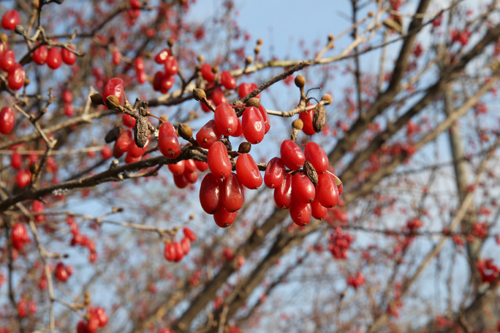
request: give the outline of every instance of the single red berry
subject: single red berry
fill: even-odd
[[[133,117],[125,113],[123,113],[122,117],[122,121],[124,125],[130,128],[134,128],[134,127],[136,123],[136,119]]]
[[[131,154],[127,152],[125,159],[125,163],[129,164],[132,163],[139,162],[142,158],[142,156],[136,157],[132,156]]]
[[[21,318],[25,318],[27,315],[27,303],[26,299],[22,298],[21,298],[17,305],[18,316]]]
[[[290,215],[295,224],[299,226],[304,226],[309,224],[312,214],[311,204],[300,201],[292,195],[292,200],[290,208]]]
[[[307,135],[313,135],[316,133],[313,126],[313,120],[314,110],[310,110],[306,111],[300,112],[299,117],[303,122],[303,126],[302,131]]]
[[[20,169],[22,165],[22,157],[17,151],[13,153],[11,159],[11,167],[15,169]],[[1,130],[1,125],[0,128]],[[0,114],[1,116],[1,112]]]
[[[259,168],[250,154],[241,154],[238,158],[236,162],[236,168],[237,176],[241,183],[246,187],[250,189],[257,189],[262,185],[263,181]]]
[[[104,145],[101,151],[101,156],[103,160],[106,160],[112,157],[113,154],[111,149],[108,147],[110,146]]]
[[[212,69],[212,66],[207,63],[204,63],[201,67],[201,73],[204,79],[208,81],[208,82],[212,82],[215,80],[215,76]]]
[[[69,277],[68,273],[65,266],[62,262],[58,262],[55,269],[55,275],[58,280],[62,282],[66,282]]]
[[[267,165],[264,177],[264,182],[268,188],[278,188],[284,180],[285,174],[285,167],[283,162],[281,158],[275,157],[269,161],[268,165]]]
[[[45,206],[43,202],[36,200],[34,200],[32,204],[32,209],[33,213],[42,213],[44,212],[44,208]],[[45,220],[45,216],[43,215],[37,215],[34,217],[36,222],[41,222]]]
[[[31,173],[27,170],[19,170],[16,175],[16,183],[19,188],[24,188],[30,184],[31,182]]]
[[[315,219],[316,219],[320,220],[326,217],[327,213],[327,208],[323,206],[320,204],[318,199],[316,199],[311,203],[312,215]]]
[[[73,95],[71,91],[67,90],[64,90],[62,96],[62,100],[63,102],[68,104],[72,103],[73,99]]]
[[[260,143],[263,139],[265,134],[265,129],[264,120],[262,117],[262,115],[258,109],[254,107],[249,107],[245,109],[242,119],[243,133],[245,138],[248,142],[252,144],[256,144]]]
[[[76,62],[76,55],[72,52],[66,49],[67,48],[62,48],[61,54],[62,58],[62,60],[65,64],[69,66],[73,66]],[[69,48],[71,48],[73,50],[75,49],[74,45],[70,45]]]
[[[219,178],[215,176],[211,173],[207,173],[201,183],[200,188],[200,193],[199,195],[200,203],[204,211],[208,214],[213,214],[217,212],[220,208],[222,204],[222,193],[221,189],[222,183]]]
[[[104,309],[100,307],[96,307],[98,308],[95,308],[94,312],[99,320],[99,326],[102,327],[106,326],[108,322],[108,318],[106,313]]]
[[[259,106],[259,110],[261,114],[264,121],[265,133],[266,134],[268,133],[271,127],[271,122],[268,114],[267,113],[266,109],[261,105]]]
[[[196,235],[190,228],[186,227],[183,230],[183,232],[186,238],[187,238],[192,242],[196,241]]]
[[[196,137],[197,142],[202,148],[209,149],[214,143],[218,141],[222,138],[222,134],[218,131],[216,121],[214,120],[210,120],[197,132]]]
[[[74,106],[73,108],[72,104],[65,104],[65,106],[64,111],[66,116],[71,117],[74,115]]]
[[[139,84],[144,84],[147,80],[147,73],[146,75],[145,71],[141,70],[142,71],[137,71],[137,79]]]
[[[189,185],[189,183],[185,177],[183,173],[182,175],[173,175],[175,185],[180,189],[185,188]]]
[[[172,159],[177,157],[180,155],[181,149],[178,140],[176,131],[172,124],[168,122],[162,124],[159,130],[158,143],[158,147],[161,153],[166,157]]]
[[[134,139],[133,141],[132,141],[128,149],[128,154],[129,154],[134,158],[138,158],[142,156],[143,156],[147,149],[149,144],[149,139],[147,139],[145,144],[143,148],[138,147]]]
[[[223,103],[218,105],[214,113],[214,119],[218,132],[224,135],[229,136],[237,131],[239,124],[238,118],[234,109],[231,104],[227,103]]]
[[[184,253],[181,244],[179,242],[175,242],[174,244],[176,256],[175,259],[176,262],[178,262],[183,259]]]
[[[289,173],[285,173],[284,179],[280,186],[275,188],[274,193],[274,199],[277,206],[282,209],[286,209],[290,208],[291,203],[292,177]]]
[[[280,148],[281,158],[285,166],[292,170],[299,170],[303,165],[305,161],[305,157],[302,151],[298,145],[294,142],[290,140],[284,140]]]
[[[304,151],[305,159],[312,164],[318,174],[324,173],[329,167],[329,162],[328,157],[326,153],[316,142],[310,142],[305,145],[305,153]]]
[[[316,190],[318,193],[317,197],[320,204],[327,208],[333,207],[337,204],[339,195],[338,189],[334,181],[331,176],[327,172],[322,174],[318,174],[318,184]]]
[[[314,185],[309,178],[305,174],[299,173],[295,173],[292,178],[292,196],[294,197],[299,201],[309,203],[313,201],[316,196],[316,191]]]
[[[5,107],[3,107],[0,112],[0,131],[1,133],[6,135],[11,133],[15,125],[15,115],[13,109],[9,106]]]
[[[218,177],[227,178],[230,174],[232,170],[232,164],[229,158],[225,145],[221,142],[217,141],[210,147],[207,156],[207,161],[211,172]]]
[[[78,322],[77,327],[77,333],[88,333],[87,326],[87,324],[82,320]]]
[[[175,75],[177,74],[179,69],[177,59],[173,56],[168,56],[165,62],[165,73],[169,74],[170,75]]]
[[[174,261],[176,257],[176,252],[175,247],[173,243],[169,242],[170,243],[166,243],[164,249],[164,255],[166,260],[169,261]]]
[[[157,54],[154,59],[157,64],[164,64],[167,59],[171,54],[170,50],[167,48],[165,49],[164,49]]]
[[[44,65],[46,62],[48,55],[48,50],[46,45],[41,45],[43,46],[38,47],[33,53],[32,57],[35,64],[40,65]]]
[[[92,315],[88,321],[87,324],[87,333],[97,333],[97,331],[99,327],[100,322],[98,317],[94,315]]]
[[[185,180],[189,183],[192,184],[196,183],[196,182],[198,179],[198,170],[195,169],[194,171],[188,171],[187,168],[186,169],[183,175],[184,175]]]
[[[195,160],[194,162],[197,168],[200,172],[204,172],[205,171],[209,169],[207,168],[209,168],[207,163],[202,161],[197,161]]]
[[[134,65],[136,72],[144,71],[145,67],[144,61],[142,57],[137,57],[134,61]]]
[[[253,83],[247,84],[249,83],[241,83],[238,88],[238,92],[239,96],[240,99],[246,96],[253,91],[259,87],[255,84]],[[259,98],[261,97],[261,96],[260,92],[259,94],[254,97]]]
[[[193,172],[197,171],[197,169],[196,164],[195,164],[193,159],[187,159],[189,160],[185,160],[185,172]]]
[[[184,255],[187,255],[189,252],[191,248],[190,240],[187,238],[183,238],[180,243],[181,245],[182,251]]]
[[[124,94],[125,96],[124,87],[124,83],[122,79],[118,78],[111,78],[107,83],[103,91],[102,96],[105,106],[107,97],[113,95],[117,97],[119,101],[120,105],[122,105],[124,101]]]
[[[221,104],[227,102],[227,99],[224,93],[220,87],[216,87],[212,92],[211,97],[211,99],[216,107]]]
[[[244,189],[242,185],[237,176],[233,172],[223,181],[221,188],[222,202],[222,206],[229,212],[234,212],[238,210],[243,206],[244,200]]]
[[[232,225],[237,215],[237,212],[229,212],[223,207],[221,207],[221,208],[218,212],[214,214],[214,219],[217,225],[222,228],[226,228]]]
[[[62,55],[60,49],[57,47],[53,47],[49,50],[46,62],[49,68],[53,69],[53,70],[57,69],[61,66],[62,62]]]
[[[122,56],[120,52],[121,51],[115,50],[112,54],[112,61],[115,66],[118,66],[121,62]]]
[[[24,86],[25,80],[25,76],[26,76],[24,68],[20,64],[16,63],[9,71],[8,74],[7,81],[9,88],[15,91],[18,90]]]
[[[1,57],[0,58],[0,69],[7,72],[12,68],[13,68],[16,63],[15,60],[15,55],[14,51],[9,49],[2,53]]]
[[[129,3],[129,4],[131,8],[136,10],[141,8],[141,4],[139,0],[130,0]]]
[[[14,30],[16,26],[20,24],[20,13],[15,10],[9,10],[3,15],[1,23],[3,28],[7,30]]]
[[[221,74],[221,84],[228,90],[232,90],[236,88],[236,81],[229,71],[222,71]]]
[[[27,230],[26,226],[22,223],[16,222],[13,226],[11,232],[11,239],[13,242],[24,243],[29,242],[29,239]]]
[[[184,173],[185,169],[185,161],[183,160],[180,161],[174,164],[168,164],[168,169],[175,175],[181,175]]]
[[[125,131],[120,135],[116,141],[115,146],[117,151],[123,154],[124,153],[128,151],[129,147],[133,140],[133,135],[131,130],[126,130],[128,131]]]

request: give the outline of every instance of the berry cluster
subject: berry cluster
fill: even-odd
[[[66,282],[68,278],[72,275],[73,269],[72,265],[70,265],[66,266],[64,263],[60,262],[58,263],[57,264],[55,270],[55,276],[58,280],[62,282]]]
[[[179,242],[166,242],[164,250],[164,255],[166,260],[169,261],[179,262],[184,256],[188,254],[191,248],[191,242],[194,242],[196,239],[196,235],[190,228],[186,227],[183,230],[184,235],[183,239]]]
[[[108,321],[107,315],[104,309],[99,307],[94,308],[90,307],[87,310],[87,321],[81,320],[77,325],[77,333],[96,333],[99,327],[103,327],[107,325]]]
[[[73,216],[67,215],[67,223],[70,228],[70,232],[72,233],[73,237],[70,243],[71,246],[79,245],[83,247],[87,247],[90,251],[89,256],[89,261],[94,262],[98,256],[96,250],[96,245],[93,240],[89,239],[87,235],[82,235],[79,230],[78,224],[75,221]]]
[[[347,259],[347,251],[350,247],[351,244],[354,240],[353,236],[347,233],[344,233],[340,227],[336,227],[330,236],[329,244],[328,249],[336,259]]]
[[[28,302],[28,301],[25,297],[21,298],[17,304],[17,308],[18,314],[20,318],[24,318],[27,317],[29,311],[29,314],[35,314],[37,310],[37,306],[36,302],[32,300]]]
[[[356,276],[349,276],[347,279],[347,284],[355,289],[356,289],[364,284],[366,280],[364,274],[360,272],[358,272]]]
[[[500,268],[494,264],[492,259],[485,259],[481,261],[478,261],[476,265],[481,277],[481,281],[491,283],[495,281],[498,277],[500,273]]]

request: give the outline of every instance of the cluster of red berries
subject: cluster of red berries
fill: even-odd
[[[175,82],[175,77],[179,70],[178,60],[172,55],[170,49],[166,48],[157,54],[154,59],[157,64],[164,66],[164,71],[157,71],[154,76],[153,81],[153,89],[160,92],[164,94],[168,92],[173,86]],[[139,83],[142,83],[138,72]],[[137,65],[136,68],[137,71]]]
[[[61,48],[54,46],[50,47],[50,49],[45,45],[38,45],[32,55],[33,62],[39,66],[46,65],[53,70],[58,69],[63,63],[69,66],[73,66],[76,62],[76,55],[72,52],[65,48]],[[75,49],[74,45],[70,45],[69,47],[72,51]]]
[[[179,242],[169,242],[165,244],[164,252],[165,260],[170,261],[179,262],[184,256],[188,254],[191,248],[191,242],[194,242],[196,239],[196,235],[190,228],[186,227],[183,230],[184,238]]]
[[[355,289],[356,289],[364,284],[366,280],[364,274],[360,272],[358,272],[356,276],[349,276],[347,279],[347,284]]]
[[[452,44],[457,41],[463,46],[465,46],[468,44],[471,33],[468,29],[461,31],[460,32],[455,29],[454,28],[451,32],[451,44]]]
[[[348,233],[344,233],[340,227],[336,227],[330,236],[329,242],[328,249],[336,259],[347,259],[347,251],[350,247],[351,244],[354,240],[353,236]]]
[[[25,243],[29,243],[30,242],[30,238],[29,238],[26,226],[22,223],[18,222],[13,225],[11,232],[11,238],[12,244],[15,249],[19,251],[23,249]]]
[[[89,306],[87,314],[88,319],[86,321],[82,320],[77,324],[77,333],[96,333],[99,327],[103,327],[107,325],[108,321],[107,315],[104,309],[99,307],[93,308]]]
[[[73,95],[71,91],[67,90],[64,90],[63,92],[62,99],[63,103],[64,101],[64,111],[66,116],[71,117],[74,115],[74,108],[72,104],[73,99]]]
[[[414,217],[416,218],[410,219],[412,220],[407,221],[407,227],[410,232],[414,232],[418,229],[422,227],[423,225],[422,221],[418,218]]]
[[[27,317],[28,313],[33,314],[37,312],[37,306],[36,302],[32,300],[28,302],[25,298],[21,298],[17,304],[18,317],[23,318]]]
[[[175,184],[179,188],[184,188],[191,184],[197,183],[198,175],[198,171],[203,172],[208,170],[208,165],[206,162],[198,161],[191,159],[186,160],[182,160],[175,164],[169,164],[168,169],[172,172]]]
[[[2,41],[0,44],[0,69],[7,73],[7,84],[9,88],[15,91],[23,87],[25,83],[25,73],[24,69],[21,64],[15,62],[15,55],[14,50],[8,49],[8,45],[7,41]],[[6,12],[2,18],[2,27],[7,30],[14,30],[16,26],[20,24],[20,17],[19,13],[15,10],[11,10]]]
[[[72,275],[73,271],[73,266],[71,265],[67,265],[67,267],[64,263],[60,262],[59,261],[56,265],[55,272],[55,276],[58,280],[62,282],[66,282],[68,278]]]
[[[70,232],[72,233],[73,237],[70,243],[71,246],[79,245],[83,247],[87,247],[90,251],[89,256],[89,261],[94,262],[98,256],[96,250],[96,246],[95,242],[89,239],[87,235],[83,235],[80,233],[78,225],[75,221],[73,216],[67,215],[67,223],[70,228]]]
[[[478,261],[476,266],[481,276],[481,281],[484,282],[492,283],[493,282],[498,278],[500,271],[499,267],[494,264],[492,259],[483,259],[485,260]]]

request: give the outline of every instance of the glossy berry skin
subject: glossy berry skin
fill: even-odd
[[[237,215],[237,212],[229,212],[225,209],[222,206],[221,208],[218,212],[214,214],[214,220],[218,226],[222,228],[226,228],[232,225]]]
[[[72,95],[71,91],[67,90],[64,90],[62,96],[62,100],[63,102],[68,104],[72,103],[73,99],[73,95]]]
[[[189,160],[185,160],[185,172],[193,172],[197,171],[196,164],[195,164],[193,159],[187,159]]]
[[[158,143],[158,147],[160,151],[165,157],[173,159],[179,156],[181,151],[177,136],[176,131],[172,124],[168,122],[163,123],[159,130]]]
[[[44,203],[40,201],[36,200],[34,200],[32,204],[32,209],[33,213],[43,213],[44,211]],[[43,215],[37,215],[34,217],[36,222],[41,222],[45,220],[45,216]]]
[[[46,45],[42,45],[35,50],[32,55],[32,58],[35,64],[40,65],[44,65],[46,62],[48,55],[48,50]]]
[[[64,48],[63,48],[61,52],[62,60],[65,64],[69,66],[73,66],[76,62],[76,55],[70,51]],[[70,45],[70,48],[74,49],[74,45]]]
[[[65,266],[62,262],[59,262],[56,266],[55,271],[55,275],[58,280],[62,282],[66,282],[69,277],[68,273]]]
[[[263,181],[260,171],[252,156],[249,154],[241,154],[238,158],[236,162],[236,170],[238,178],[242,184],[246,187],[250,189],[258,189],[262,185]]]
[[[15,59],[15,55],[14,51],[9,49],[3,52],[0,58],[0,69],[7,72],[8,71],[16,64]]]
[[[183,238],[180,243],[181,245],[182,251],[184,255],[187,255],[189,252],[191,248],[190,240],[187,238]]]
[[[229,136],[237,131],[239,124],[238,118],[234,109],[231,104],[227,103],[223,103],[218,105],[214,113],[214,119],[218,132],[223,135]]]
[[[199,175],[197,170],[191,171],[189,171],[186,169],[183,175],[186,181],[191,184],[195,184],[198,179],[198,175]]]
[[[281,146],[280,150],[281,158],[285,166],[291,170],[298,170],[302,167],[305,162],[305,157],[302,151],[298,145],[294,142],[290,140],[284,140]]]
[[[118,66],[121,62],[122,56],[120,52],[121,51],[115,50],[112,54],[112,61],[115,66]]]
[[[238,210],[243,206],[244,202],[244,189],[237,176],[232,172],[224,181],[221,186],[222,202],[222,206],[229,212],[234,212]]]
[[[263,139],[265,134],[265,129],[264,120],[260,112],[257,108],[253,107],[245,108],[242,118],[243,134],[245,138],[248,142],[252,144],[256,144],[260,143]]]
[[[173,176],[176,187],[181,188],[179,189],[186,188],[189,184],[189,183],[185,177],[183,173],[182,175],[175,175]]]
[[[147,73],[146,75],[145,71],[138,71],[137,74],[137,79],[139,84],[144,84],[147,80]]]
[[[132,163],[139,162],[142,158],[142,156],[136,157],[132,156],[131,154],[127,152],[125,159],[125,163],[129,164]]]
[[[268,164],[265,172],[264,179],[265,185],[269,188],[278,188],[284,180],[285,174],[285,167],[283,162],[280,158],[276,157],[271,159]]]
[[[24,86],[25,80],[25,71],[21,64],[16,63],[9,71],[8,73],[7,82],[10,89],[16,91],[20,89]]]
[[[15,27],[20,24],[20,13],[15,10],[8,10],[3,16],[1,21],[2,27],[3,28],[7,30],[15,30]]]
[[[310,179],[304,174],[300,173],[295,173],[292,178],[292,196],[296,199],[301,202],[309,203],[313,201],[316,196],[316,191],[314,186]]]
[[[197,168],[200,172],[204,172],[205,171],[209,169],[207,168],[209,168],[207,163],[202,161],[197,161],[195,160],[194,162]]]
[[[181,175],[184,173],[185,169],[185,161],[183,160],[180,161],[174,164],[168,164],[168,169],[175,175]]]
[[[202,207],[204,211],[208,214],[213,214],[217,212],[220,208],[222,204],[222,198],[221,187],[222,183],[219,178],[210,173],[208,173],[201,182],[199,199]]]
[[[196,140],[199,145],[203,148],[208,149],[216,142],[222,138],[222,134],[218,131],[216,121],[214,120],[210,120],[200,129],[196,135]]]
[[[143,58],[139,57],[137,57],[134,61],[134,65],[135,69],[137,72],[144,71],[145,67],[144,61]]]
[[[259,107],[259,110],[261,114],[264,121],[265,134],[267,134],[269,131],[271,127],[271,122],[266,110],[261,104]]]
[[[166,243],[164,249],[164,256],[167,261],[174,261],[176,257],[176,251],[174,243]]]
[[[316,219],[320,220],[326,217],[327,213],[327,208],[323,206],[319,203],[318,199],[315,199],[311,204],[312,213],[312,217]]]
[[[129,147],[133,141],[133,135],[131,130],[126,130],[128,131],[125,131],[120,135],[116,141],[115,146],[117,151],[123,154],[124,153],[128,151]]]
[[[138,158],[144,155],[144,154],[147,150],[149,143],[149,139],[148,139],[145,144],[143,148],[138,147],[134,140],[133,139],[127,151],[130,156],[134,158]]]
[[[243,127],[242,122],[240,118],[238,118],[238,124],[239,124],[237,129],[235,133],[231,134],[231,136],[236,137],[241,137],[239,136],[243,135]]]
[[[213,72],[212,67],[208,63],[204,63],[201,67],[201,71],[200,69],[203,78],[209,82],[213,82],[215,80],[215,76]]]
[[[178,262],[183,259],[184,253],[181,244],[179,242],[175,242],[174,244],[176,255],[174,262]]]
[[[300,226],[305,226],[309,224],[312,216],[312,211],[310,203],[305,203],[296,199],[296,198],[292,196],[292,202],[290,208],[290,215],[294,223]]]
[[[316,133],[313,126],[313,120],[314,110],[310,110],[306,111],[300,112],[299,117],[303,122],[303,126],[302,131],[307,135],[313,135]]]
[[[3,107],[0,112],[0,131],[1,133],[6,135],[11,133],[15,125],[15,115],[13,109],[9,106],[5,107]]]
[[[21,318],[25,318],[27,315],[27,303],[26,299],[22,298],[18,303],[17,306],[18,316]]]
[[[19,188],[24,188],[30,184],[31,182],[31,175],[29,171],[25,170],[19,170],[16,175],[16,183]]]
[[[106,160],[112,157],[112,150],[108,147],[110,146],[104,145],[101,151],[101,156],[103,160]]]
[[[136,119],[133,117],[125,113],[124,112],[122,116],[122,120],[123,124],[127,127],[132,128],[134,127],[136,123]]]
[[[241,83],[238,88],[238,94],[240,99],[244,97],[253,91],[259,87],[255,84],[253,83],[247,84],[249,83]],[[260,93],[254,97],[259,98],[260,98],[261,94]]]
[[[207,156],[207,160],[211,173],[218,177],[227,178],[231,173],[232,169],[232,165],[228,155],[227,150],[225,146],[221,141],[217,141],[210,147]]]
[[[53,70],[57,69],[61,66],[62,62],[62,55],[60,49],[57,47],[53,47],[49,50],[46,62],[49,68],[53,69]]]
[[[176,75],[178,72],[179,68],[178,63],[176,58],[172,56],[168,56],[165,62],[165,73],[169,74],[170,75]]]
[[[186,227],[183,230],[183,232],[186,238],[187,238],[192,242],[196,241],[196,235],[190,228]]]
[[[326,153],[316,142],[310,142],[305,145],[305,149],[304,154],[307,161],[311,162],[317,173],[320,174],[326,172],[329,166],[329,162],[328,157]]]
[[[339,195],[338,189],[334,181],[328,173],[318,174],[318,184],[316,190],[318,197],[317,197],[320,204],[327,208],[332,208],[337,204]]]
[[[100,307],[98,307],[94,309],[94,313],[99,320],[99,326],[102,327],[106,326],[108,322],[108,317],[104,309]]]
[[[161,51],[156,55],[154,59],[157,64],[164,64],[167,59],[171,54],[169,49],[167,48]]]
[[[291,175],[286,173],[284,177],[284,179],[281,185],[274,190],[274,199],[277,206],[282,209],[286,209],[290,208],[291,203],[292,183],[292,177]]]
[[[220,87],[216,87],[212,92],[211,97],[211,99],[216,107],[223,103],[227,103],[227,99],[224,93]]]
[[[103,91],[102,96],[105,106],[107,97],[113,95],[117,97],[120,103],[120,105],[123,105],[125,92],[124,94],[124,83],[122,79],[118,78],[111,78],[107,83]]]
[[[223,86],[228,90],[232,90],[236,88],[236,81],[229,71],[222,71],[220,75],[220,81]]]
[[[22,165],[22,157],[18,152],[14,152],[12,155],[11,160],[11,167],[14,169],[20,169]],[[0,127],[1,129],[1,125]]]
[[[11,233],[11,238],[12,242],[17,242],[24,243],[29,242],[29,239],[27,230],[26,226],[22,223],[16,222],[12,228]]]

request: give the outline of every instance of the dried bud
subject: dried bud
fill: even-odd
[[[263,41],[263,40],[259,38],[257,41],[257,45],[262,45]]]
[[[318,176],[316,171],[314,167],[311,162],[307,161],[304,164],[304,169],[306,174],[311,181],[315,186],[318,184]]]
[[[22,25],[18,25],[15,27],[15,31],[17,34],[24,35],[25,30],[23,26]]]
[[[102,105],[104,104],[103,99],[101,94],[97,93],[90,96],[91,100],[91,102],[95,105]]]
[[[243,142],[239,144],[238,152],[242,154],[249,153],[251,149],[251,144],[248,142]]]
[[[168,117],[166,115],[162,115],[161,117],[160,115],[160,119],[164,122],[168,122]]]
[[[108,132],[105,137],[105,141],[106,143],[110,143],[116,141],[120,135],[123,131],[122,127],[120,126],[116,126]]]
[[[254,53],[257,54],[261,53],[260,52],[260,46],[256,46],[254,49]]]
[[[322,101],[324,101],[324,105],[328,105],[332,103],[333,101],[333,99],[331,95],[330,94],[326,94],[322,96]]]
[[[295,119],[292,123],[292,127],[297,130],[299,130],[299,131],[303,129],[303,121],[300,119]]]
[[[169,47],[172,47],[174,43],[174,39],[171,37],[169,38],[168,38],[167,42]]]
[[[218,67],[217,65],[213,65],[212,70],[214,74],[218,73],[219,68]]]
[[[114,207],[112,211],[113,211],[113,213],[123,212],[125,210],[121,207]]]
[[[252,97],[254,98],[250,98],[246,103],[247,108],[248,107],[252,107],[259,108],[260,106],[260,99],[258,98]]]
[[[202,64],[204,61],[204,56],[200,54],[200,55],[197,56],[197,59],[200,64]]]
[[[6,43],[8,40],[8,36],[4,33],[0,33],[0,41]]]
[[[328,37],[328,42],[332,42],[334,38],[334,35],[333,34],[329,34]]]
[[[247,66],[251,64],[253,61],[253,57],[249,56],[248,55],[245,59],[245,63]]]
[[[206,94],[204,90],[203,89],[195,88],[193,92],[193,96],[196,101],[203,101],[201,100],[206,99]]]
[[[34,164],[31,164],[29,168],[32,175],[35,175],[38,171],[39,167],[36,163],[32,163]]]
[[[185,124],[179,124],[178,128],[178,132],[181,137],[186,140],[189,141],[193,138],[193,134],[192,130],[189,125]]]
[[[111,95],[106,98],[106,105],[107,105],[109,109],[115,110],[119,110],[120,106],[120,103],[118,98],[114,95]]]
[[[140,148],[144,147],[148,139],[148,128],[149,122],[147,118],[148,117],[140,116],[137,119],[134,129],[134,133],[135,141],[136,145]]]
[[[326,116],[325,108],[324,108],[322,104],[318,103],[315,108],[314,114],[313,117],[313,127],[316,133],[317,133],[321,132],[325,124]]]
[[[195,214],[191,214],[189,217],[190,220],[193,220],[195,218]]]
[[[295,84],[297,87],[302,89],[305,85],[306,81],[304,77],[302,75],[298,74],[295,79]]]
[[[372,11],[371,10],[368,14],[369,17],[373,17],[374,16],[374,12]]]
[[[24,86],[28,86],[30,83],[30,82],[29,78],[26,77],[25,79]]]

